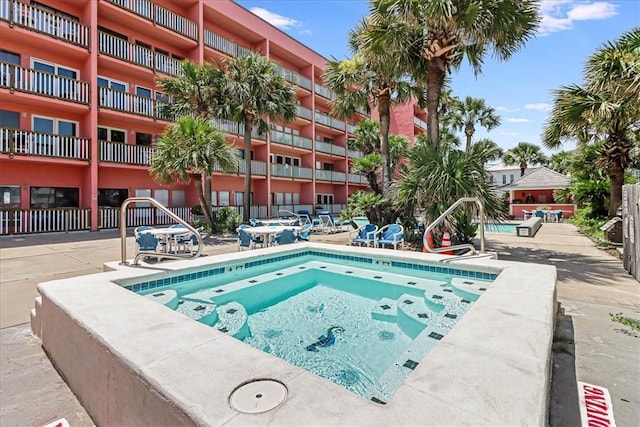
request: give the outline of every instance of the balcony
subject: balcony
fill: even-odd
[[[163,112],[163,108],[166,103],[155,99],[129,93],[105,87],[99,87],[99,107],[122,112],[130,113],[165,121],[171,121],[174,119]]]
[[[267,167],[266,162],[262,161],[251,160],[251,174],[257,176],[266,176]],[[238,159],[238,163],[237,167],[234,171],[228,172],[224,171],[219,165],[216,165],[213,170],[216,172],[241,174],[244,175],[246,171],[245,160],[243,159]]]
[[[49,97],[82,104],[89,104],[90,100],[90,87],[88,83],[78,80],[65,77],[4,62],[0,62],[0,87],[6,87],[13,91],[36,94]]]
[[[182,76],[181,61],[145,47],[131,43],[123,39],[101,31],[99,31],[99,52],[103,54],[159,72],[170,75],[177,76]]]
[[[346,174],[343,172],[316,169],[316,180],[323,181],[337,182],[344,183],[346,182]]]
[[[9,22],[10,26],[17,26],[29,29],[67,42],[85,48],[89,48],[90,44],[90,32],[88,27],[79,23],[78,21],[56,15],[47,10],[15,0],[0,0],[0,20]]]
[[[134,13],[152,22],[193,40],[198,40],[198,25],[194,22],[149,0],[106,0],[119,7]]]
[[[349,134],[354,134],[356,129],[356,125],[350,124],[352,123],[347,123],[347,130]]]
[[[413,118],[414,125],[424,130],[427,130],[427,123],[424,121],[416,117]]]
[[[294,147],[312,150],[312,139],[279,131],[271,130],[270,133],[270,137],[271,142],[277,143]]]
[[[231,40],[212,31],[204,28],[204,44],[209,47],[220,52],[233,57],[243,56],[250,50],[239,45]]]
[[[328,114],[317,111],[315,113],[315,119],[316,123],[319,123],[328,127],[339,130],[344,131],[346,130],[346,125],[344,121],[338,120],[328,115]]]
[[[297,106],[297,116],[303,118],[303,119],[312,120],[312,115],[313,117],[312,111],[308,108],[301,106]]]
[[[239,124],[239,123],[224,119],[215,118],[211,121],[216,127],[225,132],[231,134],[239,135],[240,136],[244,136],[244,124]],[[252,131],[251,135],[253,139],[266,140],[266,134],[259,135],[258,130],[254,128]]]
[[[280,72],[284,79],[289,82],[307,90],[311,91],[312,85],[311,80],[301,75],[300,74],[282,66],[276,66],[278,72]]]
[[[346,155],[346,151],[345,147],[338,146],[333,144],[317,141],[315,143],[316,151],[331,154],[337,155],[343,157]]]
[[[312,179],[312,169],[310,168],[296,166],[292,166],[284,164],[271,164],[271,177],[283,177],[303,179]]]
[[[354,159],[358,159],[363,157],[363,153],[361,151],[357,150],[353,150],[349,149],[347,151],[349,158]]]
[[[327,88],[321,85],[316,83],[314,86],[315,90],[315,93],[321,96],[326,99],[330,100],[334,100],[336,97],[335,93]]]
[[[151,162],[151,158],[153,150],[153,146],[146,146],[129,144],[102,140],[100,140],[99,143],[100,150],[99,155],[99,161],[104,162],[124,164],[145,166],[149,166]]]
[[[366,177],[362,175],[354,174],[348,174],[349,182],[349,183],[360,184],[368,184],[368,181]]]
[[[11,155],[38,156],[79,160],[90,161],[90,140],[86,138],[45,133],[26,130],[22,130],[2,127],[0,130],[0,152]]]

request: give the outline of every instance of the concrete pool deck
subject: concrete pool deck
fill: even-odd
[[[638,359],[640,340],[623,332],[625,328],[609,321],[608,312],[622,312],[631,317],[638,317],[638,283],[622,269],[621,262],[600,250],[568,224],[545,224],[535,239],[518,238],[514,235],[488,235],[488,248],[500,252],[500,259],[554,264],[558,269],[558,298],[565,310],[565,316],[559,316],[556,336],[560,334],[559,351],[556,355],[551,407],[551,425],[575,425],[579,417],[574,399],[576,379],[608,387],[611,393],[618,425],[639,425]],[[119,257],[119,242],[115,233],[101,232],[64,235],[28,236],[16,239],[9,237],[0,239],[0,264],[2,316],[2,328],[26,322],[35,296],[35,284],[54,279],[98,272],[103,262]],[[75,420],[74,425],[86,425],[92,421],[86,416],[75,416],[83,410],[52,368],[38,345],[28,339],[28,327],[23,325],[2,330],[2,368],[1,372],[2,396],[0,419],[3,425],[41,424],[54,416]],[[313,235],[312,240],[345,243],[346,233],[332,235]],[[206,249],[211,253],[236,251],[236,245],[225,246],[220,245]],[[49,393],[57,380],[59,386],[54,394]],[[24,381],[30,374],[32,381]]]

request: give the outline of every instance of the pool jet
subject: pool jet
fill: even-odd
[[[337,326],[332,326],[327,329],[327,334],[322,336],[318,338],[318,341],[306,347],[307,352],[308,351],[318,352],[318,347],[329,347],[334,345],[335,341],[335,336],[334,332],[344,332],[344,328]]]

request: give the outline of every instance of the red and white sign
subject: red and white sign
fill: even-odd
[[[580,410],[583,427],[616,427],[614,417],[612,404],[609,392],[606,388],[582,382],[578,382],[578,393]]]

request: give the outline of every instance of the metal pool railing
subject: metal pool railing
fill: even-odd
[[[479,198],[475,197],[463,197],[458,200],[426,228],[423,238],[423,244],[427,251],[437,253],[444,251],[451,251],[459,249],[469,249],[472,255],[476,255],[476,250],[473,244],[469,243],[439,248],[433,248],[428,243],[428,234],[449,215],[454,210],[463,203],[474,203],[477,205],[479,212],[480,224],[479,228],[480,238],[480,254],[486,254],[485,248],[484,227],[485,222],[484,207]]]

